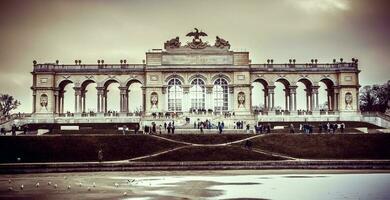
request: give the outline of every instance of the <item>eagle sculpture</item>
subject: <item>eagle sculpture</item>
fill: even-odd
[[[194,43],[200,43],[203,41],[200,38],[200,36],[208,36],[205,32],[201,31],[200,32],[197,28],[193,28],[195,29],[195,32],[191,32],[186,35],[188,37],[194,37],[193,40]]]

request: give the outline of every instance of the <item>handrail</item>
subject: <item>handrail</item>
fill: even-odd
[[[16,113],[12,114],[8,116],[1,116],[0,119],[0,124],[3,124],[16,119],[22,119],[27,117],[31,117],[31,113]]]
[[[379,112],[362,112],[363,117],[364,116],[371,117],[378,117],[390,122],[390,116],[387,115],[383,113]]]

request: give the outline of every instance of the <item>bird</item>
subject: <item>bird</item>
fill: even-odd
[[[69,191],[71,188],[71,186],[69,184],[67,188]]]
[[[48,184],[49,185],[53,184],[49,181]]]
[[[40,183],[38,181],[35,186],[38,187],[40,186]]]
[[[57,188],[59,186],[56,184],[54,184],[54,188]]]
[[[22,190],[24,189],[24,185],[22,184],[20,187],[21,191]]]

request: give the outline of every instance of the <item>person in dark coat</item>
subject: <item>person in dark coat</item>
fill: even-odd
[[[16,132],[17,128],[15,124],[13,124],[11,129],[12,135],[12,136],[16,136]]]

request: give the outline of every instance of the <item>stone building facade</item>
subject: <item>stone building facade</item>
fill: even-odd
[[[345,115],[355,115],[359,113],[359,77],[358,60],[353,58],[351,62],[346,62],[341,59],[330,63],[318,63],[315,58],[308,63],[296,63],[294,58],[283,64],[274,64],[272,60],[268,60],[263,64],[251,64],[249,52],[231,51],[229,42],[217,36],[214,45],[202,41],[201,37],[208,34],[197,30],[186,35],[194,38],[183,46],[178,37],[172,39],[165,42],[164,49],[155,49],[146,53],[146,58],[143,64],[128,64],[124,59],[118,64],[108,64],[101,60],[96,64],[83,64],[77,59],[74,64],[46,63],[41,65],[34,61],[33,72],[33,113],[37,116],[47,116],[60,117],[64,110],[64,92],[74,92],[75,112],[76,116],[86,112],[85,107],[85,94],[87,85],[91,83],[97,83],[97,115],[107,112],[107,88],[110,83],[115,82],[120,84],[120,108],[118,116],[130,117],[128,108],[132,101],[129,97],[129,86],[136,82],[142,84],[143,118],[157,113],[182,114],[186,115],[200,110],[213,115],[232,113],[236,116],[252,116],[257,115],[252,106],[252,83],[259,82],[264,86],[264,96],[258,97],[263,99],[264,105],[260,113],[263,117],[275,115],[274,90],[276,81],[284,84],[285,102],[284,114],[291,116],[298,115],[296,97],[297,82],[303,83],[306,88],[307,109],[308,113],[315,115],[319,109],[318,90],[320,81],[325,83],[327,87],[329,114],[338,116]],[[74,84],[74,91],[64,91],[65,86],[70,83]]]

